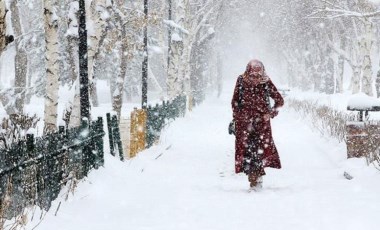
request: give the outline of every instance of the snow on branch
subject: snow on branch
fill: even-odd
[[[325,18],[332,19],[340,17],[349,17],[366,18],[375,17],[380,15],[380,11],[370,12],[361,13],[359,12],[341,9],[334,9],[327,7],[323,9],[319,9],[313,13],[308,16],[308,18]],[[329,14],[325,16],[316,16],[320,14]]]
[[[199,39],[198,44],[198,45],[202,44],[210,39],[214,37],[215,33],[215,29],[212,27],[210,27],[207,31],[207,33]]]
[[[176,29],[177,29],[183,33],[188,35],[189,33],[190,32],[175,22],[171,20],[163,20],[164,24],[165,24],[170,27]]]
[[[332,50],[344,59],[351,65],[349,66],[356,66],[355,62],[354,64],[353,62],[347,53],[343,50],[337,47],[336,46],[326,35],[326,39],[328,44],[331,49],[332,47]]]

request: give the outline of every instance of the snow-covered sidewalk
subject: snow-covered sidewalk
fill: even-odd
[[[234,137],[227,134],[227,126],[231,118],[230,101],[231,92],[226,92],[220,99],[214,98],[209,99],[190,113],[170,124],[164,131],[159,144],[143,152],[135,158],[123,163],[107,154],[106,159],[106,167],[92,172],[87,180],[80,183],[74,195],[61,204],[56,216],[54,215],[58,204],[57,200],[36,229],[57,230],[111,230],[122,229],[145,230],[202,230],[237,229],[241,230],[256,229],[262,230],[295,229],[337,230],[378,229],[378,220],[380,209],[380,172],[371,167],[367,167],[363,159],[346,160],[345,144],[323,138],[311,130],[304,119],[298,116],[296,112],[284,108],[272,123],[275,142],[279,151],[283,166],[281,170],[268,169],[264,181],[263,191],[248,193],[248,181],[245,175],[234,175]],[[351,180],[344,179],[343,172],[347,171],[355,178]],[[38,223],[38,214],[26,229],[30,229]]]

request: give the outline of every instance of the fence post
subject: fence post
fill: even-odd
[[[107,113],[106,116],[107,116],[107,120],[108,134],[109,140],[110,152],[112,156],[115,156],[114,147],[113,135],[112,130],[112,126],[110,113]]]
[[[91,153],[91,149],[90,149],[88,144],[85,143],[85,142],[89,135],[89,129],[88,120],[84,119],[83,119],[81,124],[80,133],[80,137],[81,143],[85,144],[84,145],[82,149],[82,170],[80,170],[80,174],[78,179],[82,179],[83,177],[87,176],[89,169],[90,171],[89,158]]]
[[[149,105],[147,109],[147,114],[146,131],[146,147],[148,148],[152,146],[154,141],[154,112],[151,105]]]
[[[28,154],[29,156],[33,156],[34,144],[34,135],[32,134],[27,134],[27,142],[26,140]]]
[[[24,195],[27,200],[27,205],[34,205],[36,204],[37,184],[37,175],[36,166],[35,168],[36,163],[34,162],[33,164],[28,167],[24,169],[24,172],[25,184],[23,184]],[[32,134],[27,134],[26,137],[26,144],[27,160],[31,160],[35,159],[35,144],[34,135]]]
[[[116,114],[112,118],[112,122],[113,126],[112,130],[113,130],[115,136],[114,138],[118,148],[120,160],[123,161],[124,161],[124,157],[122,145],[120,137],[119,127]]]
[[[102,166],[104,166],[104,149],[103,138],[104,134],[103,127],[103,119],[102,117],[98,117],[97,124],[97,128],[96,130],[97,134],[102,133],[103,133],[102,137],[99,137],[96,141],[97,148],[98,150],[98,154],[96,162],[97,167]]]
[[[64,134],[65,130],[65,127],[63,126],[59,126],[58,133],[60,134]]]

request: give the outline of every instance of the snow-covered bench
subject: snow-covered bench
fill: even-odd
[[[358,120],[361,121],[366,118],[368,117],[369,112],[380,112],[380,99],[372,97],[366,95],[361,93],[362,94],[357,94],[352,96],[349,101],[348,103],[347,110],[352,111],[357,111],[359,112],[359,116]]]

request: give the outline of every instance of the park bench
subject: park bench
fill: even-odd
[[[367,157],[372,156],[375,152],[380,150],[380,121],[373,120],[369,121],[369,112],[380,112],[380,100],[375,98],[362,95],[354,97],[349,101],[347,108],[348,111],[355,111],[359,113],[356,120],[347,122],[346,127],[347,158],[358,157]]]

